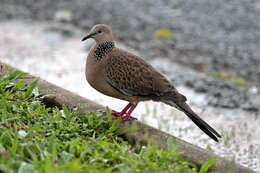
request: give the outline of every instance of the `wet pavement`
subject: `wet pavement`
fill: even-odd
[[[110,24],[116,33],[118,38],[130,47],[135,49],[142,53],[146,58],[153,58],[164,57],[186,65],[196,70],[207,72],[225,72],[244,77],[249,82],[256,86],[260,87],[260,29],[260,2],[256,0],[245,1],[241,0],[219,0],[215,1],[203,0],[177,0],[173,1],[169,0],[162,1],[154,0],[134,0],[130,1],[126,0],[77,0],[73,1],[61,0],[57,1],[47,0],[25,0],[21,1],[13,0],[1,0],[0,11],[0,19],[8,20],[12,18],[21,18],[29,20],[62,20],[73,24],[83,29],[90,29],[94,24],[101,23]],[[173,30],[175,36],[168,38],[158,38],[154,36],[154,31],[161,28],[167,28]]]

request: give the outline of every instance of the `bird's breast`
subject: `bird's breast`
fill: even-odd
[[[142,97],[125,95],[125,94],[120,92],[114,88],[107,82],[106,77],[106,68],[107,62],[110,55],[110,54],[107,55],[108,57],[103,57],[100,61],[96,61],[94,55],[93,57],[93,52],[94,48],[91,48],[87,58],[85,75],[88,82],[93,88],[102,93],[109,96],[123,100],[129,101],[129,102],[133,103],[137,103],[140,101],[149,100],[148,98],[144,98]]]
[[[100,67],[98,67],[98,65],[94,58],[93,53],[96,47],[97,46],[92,46],[88,54],[86,64],[85,72],[86,78],[89,84],[93,87],[95,80],[94,80],[96,76],[97,75],[101,75],[97,72],[100,71]]]
[[[95,62],[94,58],[89,56],[88,55],[86,66],[86,70],[85,72],[86,78],[88,82],[93,88],[97,88],[97,86],[99,83],[100,79],[103,79],[104,81],[104,75],[103,77],[104,72],[103,72],[104,70],[102,65],[101,64],[97,64],[97,62]]]

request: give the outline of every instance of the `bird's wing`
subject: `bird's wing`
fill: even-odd
[[[175,89],[171,83],[162,75],[150,65],[143,60],[139,57],[128,52],[124,51],[120,49],[115,49],[108,55],[107,64],[105,68],[106,74],[106,79],[109,84],[116,89],[126,95],[133,96],[142,96],[153,97],[160,96],[161,94],[169,92]]]

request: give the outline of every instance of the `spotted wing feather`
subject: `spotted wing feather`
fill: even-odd
[[[175,89],[168,80],[150,65],[143,60],[139,57],[125,51],[118,49],[114,49],[108,56],[108,60],[106,67],[106,79],[108,83],[121,92],[126,95],[133,96],[139,96],[156,97],[168,92],[170,92]]]

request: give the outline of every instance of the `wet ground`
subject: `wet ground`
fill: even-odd
[[[1,0],[0,13],[0,19],[5,20],[15,18],[40,21],[61,21],[69,23],[86,30],[98,23],[105,23],[111,25],[118,39],[127,46],[138,51],[145,59],[153,59],[164,58],[173,62],[177,62],[198,71],[209,73],[214,72],[218,72],[231,74],[243,77],[250,87],[257,91],[260,86],[260,63],[259,36],[260,20],[259,16],[260,10],[260,5],[259,1],[255,0],[248,2],[244,2],[240,0],[231,0],[227,2],[223,0],[214,1],[200,0],[196,2],[192,0],[184,1],[180,0],[172,1],[168,0],[166,1],[146,0],[142,1],[136,0],[131,1],[101,0],[97,1],[93,0],[79,0],[73,1],[61,0],[57,1],[47,0],[36,1],[30,0],[19,1],[13,0]],[[259,109],[259,105],[255,103],[255,98],[253,101],[238,90],[228,84],[215,80],[203,78],[198,78],[193,75],[188,75],[177,73],[177,77],[181,76],[181,80],[175,79],[185,84],[190,84],[190,87],[194,87],[197,91],[206,92],[210,98],[208,104],[215,106],[224,107],[254,109]],[[174,36],[166,38],[159,38],[154,35],[154,31],[161,28],[167,28],[173,30]],[[70,35],[71,31],[64,27],[61,31],[65,34]],[[56,29],[60,30],[59,25]]]
[[[177,84],[178,90],[186,95],[193,109],[200,114],[200,116],[215,128],[224,136],[220,143],[216,143],[210,139],[202,132],[182,113],[164,104],[151,102],[140,103],[137,108],[134,114],[139,120],[172,134],[192,143],[204,148],[210,148],[215,153],[228,158],[256,170],[260,170],[260,149],[259,136],[260,130],[259,126],[260,120],[256,114],[240,109],[223,109],[208,106],[208,96],[204,93],[200,93],[177,80],[183,79],[176,71],[184,69],[186,75],[192,75],[198,78],[209,78],[203,74],[193,71],[193,70],[165,59],[155,59],[149,61],[152,65],[158,68]],[[12,65],[23,70],[42,77],[42,78],[90,99],[107,106],[116,110],[122,109],[126,102],[118,100],[102,95],[90,87],[85,80],[84,73],[84,67],[86,58],[87,50],[93,42],[89,41],[83,44],[80,39],[83,34],[82,31],[70,25],[63,26],[71,33],[69,36],[62,31],[56,28],[61,24],[51,23],[45,23],[18,21],[0,22],[0,60]],[[120,47],[128,48],[123,44],[119,44]],[[132,50],[138,54],[138,51]]]
[[[241,0],[229,0],[228,2],[224,0],[211,1],[207,0],[177,0],[173,1],[169,0],[164,1],[150,0],[134,0],[130,1],[124,0],[119,1],[115,0],[77,0],[73,1],[63,0],[56,1],[48,0],[25,0],[21,1],[11,0],[1,0],[0,13],[0,19],[18,18],[40,20],[45,20],[62,19],[82,28],[87,29],[98,23],[105,23],[111,25],[119,38],[129,46],[139,50],[146,58],[161,57],[167,57],[200,71],[208,72],[217,71],[226,71],[244,77],[255,85],[260,86],[260,43],[259,39],[260,35],[260,2],[256,0],[245,1]],[[175,33],[175,37],[164,39],[159,39],[153,36],[153,32],[160,28],[167,28],[172,29]]]

